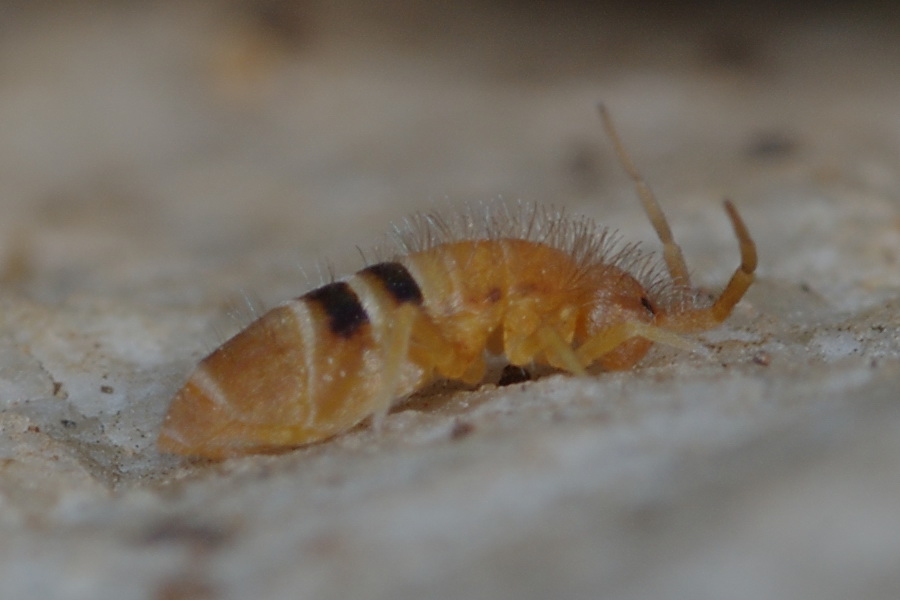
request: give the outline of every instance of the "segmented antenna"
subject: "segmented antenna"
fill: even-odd
[[[675,241],[665,215],[652,191],[638,171],[626,150],[618,134],[606,107],[601,102],[598,109],[605,131],[611,142],[617,157],[624,170],[632,180],[643,207],[663,246],[664,259],[673,282],[676,286],[686,288],[690,286],[690,279],[682,251]]]

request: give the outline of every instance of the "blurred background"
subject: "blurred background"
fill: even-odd
[[[0,20],[0,186],[0,245],[11,279],[50,300],[121,277],[141,261],[201,259],[205,269],[247,260],[258,250],[270,261],[274,248],[326,257],[354,244],[368,245],[402,214],[501,195],[574,208],[605,221],[623,207],[640,218],[595,118],[595,103],[608,103],[631,150],[674,213],[688,188],[706,213],[719,211],[708,199],[730,194],[743,204],[765,202],[765,184],[858,177],[885,178],[897,153],[898,9],[893,3],[721,3],[467,2],[448,5],[410,0],[383,3],[268,0],[267,1],[5,2]],[[37,272],[51,277],[40,282],[28,279]]]

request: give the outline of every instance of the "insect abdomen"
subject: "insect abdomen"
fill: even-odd
[[[217,457],[315,441],[348,429],[371,413],[372,386],[379,383],[378,343],[369,316],[348,282],[334,282],[271,310],[221,346],[202,361],[172,402],[159,439],[159,448],[166,452]]]

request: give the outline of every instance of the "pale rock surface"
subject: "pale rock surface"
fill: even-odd
[[[0,598],[32,599],[561,598],[737,598],[894,599],[900,596],[900,78],[897,15],[874,8],[824,12],[781,6],[749,15],[700,3],[684,14],[579,4],[525,5],[395,2],[381,17],[364,2],[10,3],[0,23],[0,412]],[[548,203],[597,218],[634,239],[656,242],[595,118],[594,104],[606,101],[630,150],[659,195],[700,285],[716,289],[737,265],[737,247],[719,203],[726,194],[739,205],[760,247],[759,279],[724,328],[697,337],[711,349],[708,357],[657,349],[634,371],[580,379],[556,374],[509,387],[437,386],[392,411],[380,436],[364,426],[331,441],[281,455],[196,464],[157,454],[153,444],[168,401],[194,364],[237,326],[228,311],[246,297],[269,304],[301,293],[320,280],[315,265],[329,258],[341,273],[358,267],[354,246],[371,247],[403,215],[501,195]]]

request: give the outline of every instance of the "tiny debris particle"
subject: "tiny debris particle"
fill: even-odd
[[[213,525],[189,522],[177,519],[160,521],[148,528],[140,537],[140,541],[149,545],[162,544],[187,544],[201,550],[210,550],[222,545],[229,539],[231,532],[226,529]]]
[[[764,62],[764,58],[760,41],[753,36],[743,31],[727,31],[711,35],[700,45],[700,59],[711,66],[736,70],[750,70],[758,67]]]
[[[452,426],[450,433],[450,438],[454,440],[460,439],[469,435],[474,431],[475,427],[471,422],[457,419]]]
[[[60,422],[62,426],[66,429],[73,429],[77,427],[77,423],[74,421],[66,419],[62,419]]]
[[[775,131],[765,132],[759,134],[747,144],[745,151],[748,156],[757,159],[777,159],[786,157],[796,152],[797,144],[789,135]]]
[[[772,357],[770,353],[765,351],[760,351],[753,355],[752,359],[753,363],[763,366],[770,366]]]
[[[155,600],[213,600],[216,596],[215,591],[208,583],[202,580],[196,580],[185,576],[181,576],[177,578],[163,583],[156,593]]]
[[[111,394],[114,392],[114,388],[108,385],[104,385],[100,387],[100,391],[103,393],[107,394]]]

